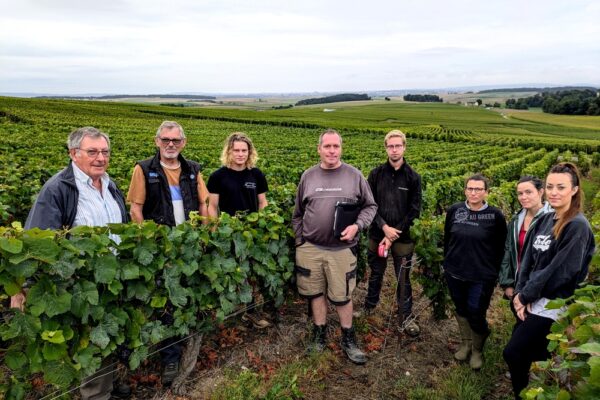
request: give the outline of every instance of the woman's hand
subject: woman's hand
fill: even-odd
[[[527,310],[524,304],[521,302],[519,294],[517,294],[517,295],[513,297],[513,305],[517,314],[518,318],[524,321],[526,317],[526,314]]]

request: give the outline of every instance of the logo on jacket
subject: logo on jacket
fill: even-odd
[[[547,251],[551,243],[551,235],[537,235],[535,239],[533,246],[536,250],[543,251]]]
[[[467,209],[465,208],[460,208],[454,213],[455,222],[460,223],[466,221],[468,218],[469,213]]]

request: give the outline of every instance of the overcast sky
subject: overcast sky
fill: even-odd
[[[510,0],[498,1],[366,0],[240,1],[164,0],[0,0],[0,92],[85,93],[262,92],[352,91],[430,88],[535,83],[600,85],[600,2],[595,0]]]

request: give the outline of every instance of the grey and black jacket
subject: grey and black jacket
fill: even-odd
[[[521,302],[526,305],[542,298],[550,299],[561,298],[566,298],[572,295],[580,283],[584,281],[588,273],[589,264],[595,249],[594,236],[589,223],[582,213],[577,214],[574,218],[565,225],[559,238],[555,238],[553,232],[555,213],[551,212],[541,216],[525,242],[520,269],[515,290],[515,295],[519,295]]]
[[[499,281],[499,285],[504,289],[510,287],[515,287],[518,262],[518,248],[519,232],[524,220],[526,213],[526,209],[522,209],[514,215],[508,225],[508,234],[505,242],[504,257],[500,268]],[[543,206],[534,217],[531,223],[528,231],[525,236],[526,241],[529,232],[531,231],[539,217],[553,210],[548,202],[544,202]]]

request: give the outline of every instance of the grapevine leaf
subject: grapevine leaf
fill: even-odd
[[[141,363],[143,361],[147,358],[148,354],[148,348],[145,346],[140,346],[135,349],[130,356],[129,361],[129,366],[131,370],[134,370],[138,368],[138,367]]]
[[[58,361],[52,361],[47,364],[44,370],[44,380],[49,383],[56,385],[63,388],[67,387],[74,381],[77,376],[77,372],[72,365],[63,360]]]
[[[22,336],[32,340],[36,339],[39,331],[41,330],[41,323],[40,318],[17,311],[8,324],[2,324],[0,327],[0,331],[2,334],[2,339],[7,340]]]
[[[147,285],[142,282],[135,282],[127,284],[127,298],[135,298],[144,302],[148,301],[151,293]]]
[[[22,288],[20,284],[10,276],[6,273],[2,272],[0,275],[0,287],[10,296],[20,293]]]
[[[20,278],[27,278],[32,276],[37,270],[39,262],[33,259],[27,259],[15,264],[9,262],[6,266],[6,271],[10,273],[12,276]]]
[[[94,266],[94,273],[95,279],[97,283],[108,283],[112,282],[115,278],[118,266],[118,262],[115,256],[111,253],[95,259]]]
[[[57,343],[55,344],[63,343],[65,342],[65,338],[62,330],[57,330],[55,331],[43,331],[41,335],[42,339],[51,343]]]
[[[48,361],[52,361],[59,360],[67,356],[67,347],[65,343],[57,343],[45,342],[43,346],[42,352],[44,359]]]
[[[9,368],[13,370],[17,370],[24,366],[27,362],[27,358],[25,354],[21,351],[9,350],[4,356],[4,362]]]
[[[44,297],[47,302],[45,310],[46,315],[50,317],[68,312],[71,307],[71,303],[72,295],[67,292],[63,292],[61,295],[55,296],[48,294]]]
[[[165,307],[167,301],[167,297],[163,296],[153,296],[150,305],[154,308],[164,308],[164,305]]]
[[[102,349],[106,348],[110,341],[110,339],[106,330],[102,324],[93,328],[92,329],[90,335],[90,339],[93,343],[97,345]]]
[[[21,252],[23,248],[23,243],[22,241],[15,238],[10,238],[0,237],[0,248],[5,251],[12,254],[17,254]]]
[[[139,278],[140,274],[140,270],[138,265],[131,263],[127,263],[122,266],[121,273],[121,279],[124,280],[128,280],[135,279]]]
[[[86,376],[92,375],[95,371],[99,369],[101,365],[101,357],[94,357],[99,352],[97,346],[90,345],[76,353],[73,358],[80,366],[82,374]]]
[[[137,248],[134,252],[134,255],[137,251],[137,259],[139,263],[146,266],[152,263],[154,257],[151,252],[147,249],[143,247],[139,247],[141,248]]]
[[[54,263],[60,251],[59,246],[55,243],[54,238],[54,234],[53,232],[52,237],[44,238],[24,237],[23,241],[25,245],[25,250],[29,257],[48,263]]]

